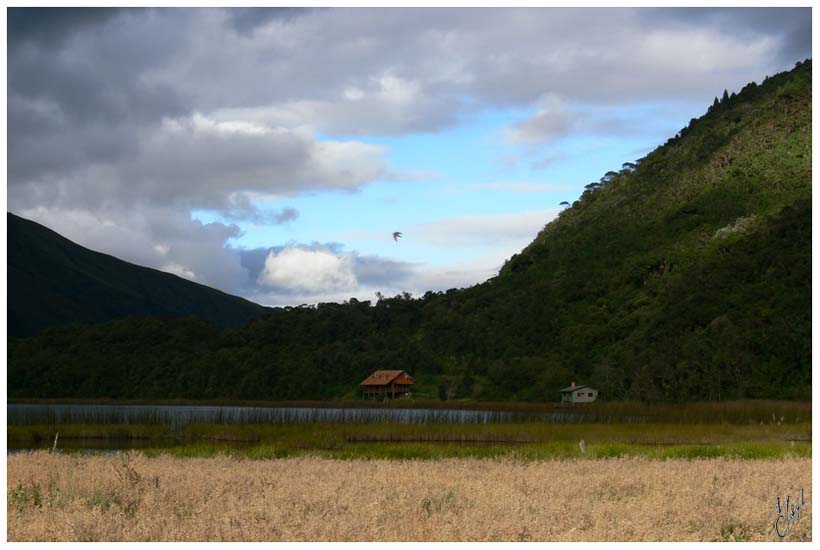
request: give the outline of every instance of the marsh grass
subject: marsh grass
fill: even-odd
[[[422,498],[420,505],[421,509],[429,515],[451,511],[456,511],[461,510],[463,506],[458,495],[457,491],[453,489],[449,489],[448,491],[431,496]]]
[[[53,442],[55,433],[59,432],[59,437],[61,441],[65,439],[108,439],[131,440],[160,440],[164,439],[173,440],[178,439],[178,435],[169,426],[161,425],[124,425],[102,424],[55,424],[33,425],[18,425],[8,424],[7,429],[7,436],[10,441],[28,442],[40,444]]]
[[[518,444],[553,441],[576,441],[658,444],[709,444],[739,442],[811,441],[811,424],[682,424],[678,423],[622,424],[559,424],[532,422],[504,424],[342,424],[324,423],[302,424],[191,424],[176,430],[160,425],[94,425],[84,424],[48,425],[8,425],[8,441],[50,444],[56,431],[60,430],[60,439],[103,439],[185,443],[204,441],[232,443],[276,443],[296,447],[324,449],[339,448],[351,443],[392,442]]]
[[[306,455],[345,459],[420,459],[431,460],[452,457],[492,458],[502,456],[516,456],[531,460],[551,458],[611,458],[625,456],[640,456],[650,458],[689,458],[732,457],[750,459],[811,456],[811,424],[720,425],[697,424],[576,424],[516,423],[511,424],[463,425],[446,424],[414,425],[398,424],[190,425],[175,431],[166,426],[62,425],[60,438],[67,448],[76,437],[80,443],[106,441],[114,445],[141,447],[148,456],[209,457],[219,455],[264,459]],[[46,448],[57,426],[9,426],[8,441],[11,448]],[[577,443],[582,439],[586,442],[586,453],[582,452]]]
[[[19,511],[29,508],[41,508],[43,501],[42,492],[39,483],[34,482],[26,486],[19,484],[13,489],[9,489],[8,494],[8,503],[9,507]]]
[[[588,445],[586,452],[582,452],[576,444],[569,442],[548,442],[517,445],[494,444],[484,445],[471,444],[409,443],[394,442],[390,443],[357,443],[334,449],[296,448],[266,444],[238,447],[221,444],[201,443],[163,448],[141,450],[146,456],[199,457],[225,456],[240,459],[245,458],[259,460],[293,457],[317,457],[345,460],[420,460],[431,461],[455,458],[467,458],[486,459],[507,458],[525,461],[533,461],[553,459],[602,459],[628,457],[638,457],[657,460],[680,459],[726,458],[752,460],[768,460],[788,458],[811,458],[811,445],[803,443],[794,446],[765,443],[738,443],[722,445],[678,445],[666,446],[620,443],[600,443]]]
[[[116,492],[106,488],[96,488],[83,500],[88,509],[99,508],[102,512],[106,512],[110,510],[112,506],[121,505],[121,501]]]

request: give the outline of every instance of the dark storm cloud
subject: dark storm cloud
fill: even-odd
[[[54,8],[32,7],[9,7],[7,13],[7,25],[8,33],[7,38],[10,49],[15,48],[27,43],[42,42],[52,47],[57,45],[71,33],[90,28],[122,13],[122,9],[108,8]]]
[[[184,32],[173,13],[159,14],[145,10],[106,10],[85,14],[85,10],[59,10],[65,14],[49,18],[42,26],[23,24],[23,29],[14,33],[19,41],[26,42],[26,37],[73,36],[69,41],[42,39],[36,40],[10,54],[8,66],[9,95],[47,103],[56,107],[69,124],[81,124],[90,120],[103,119],[108,125],[124,122],[153,122],[166,115],[178,115],[190,109],[191,97],[174,89],[172,82],[148,82],[144,77],[146,72],[161,64],[164,56],[177,47],[177,41]],[[41,19],[37,14],[24,14],[22,21]],[[46,34],[53,29],[55,35]]]
[[[37,179],[37,166],[50,173],[100,161],[113,162],[132,156],[145,132],[167,118],[190,116],[192,112],[213,113],[215,120],[252,120],[274,127],[307,125],[332,136],[383,135],[436,131],[458,123],[461,115],[485,105],[534,105],[545,93],[573,100],[600,102],[636,101],[642,98],[705,97],[787,67],[810,52],[810,9],[737,8],[725,9],[300,9],[138,9],[126,10],[10,8],[9,42],[18,46],[10,51],[8,66],[9,125],[10,139],[9,172],[12,186],[24,179]],[[557,117],[543,117],[519,123],[518,137],[525,142],[560,134],[571,125]],[[681,50],[693,43],[704,47],[688,56]],[[760,41],[768,37],[775,41],[764,50]],[[469,108],[462,98],[472,98]]]
[[[29,43],[27,48],[14,48],[9,57],[9,94],[54,103],[65,117],[76,123],[102,117],[108,124],[125,120],[146,122],[191,112],[276,106],[273,122],[301,120],[337,135],[432,131],[457,122],[462,97],[510,105],[532,102],[547,92],[587,100],[608,101],[699,92],[713,81],[711,65],[740,65],[736,79],[764,76],[752,68],[767,61],[742,59],[744,52],[725,51],[730,44],[715,41],[707,64],[701,68],[676,48],[677,34],[709,30],[716,36],[738,36],[750,42],[769,36],[778,41],[771,52],[784,69],[810,53],[811,23],[809,8],[541,9],[328,9],[277,8],[109,10],[105,9],[10,8],[9,44]],[[657,52],[667,34],[671,50]],[[648,35],[657,35],[658,41],[646,42]]]
[[[811,57],[812,53],[811,41],[812,33],[811,8],[805,7],[803,8],[750,8],[744,12],[740,18],[742,22],[737,27],[748,25],[744,32],[748,34],[755,32],[762,32],[782,36],[782,46],[780,50],[780,59],[788,63]],[[732,18],[732,14],[728,12],[724,20],[729,22]]]
[[[680,8],[648,8],[639,10],[640,15],[649,25],[714,27],[724,32],[752,38],[761,34],[777,37],[782,42],[778,52],[779,59],[787,63],[792,63],[811,56],[811,38],[812,32],[811,7],[718,7],[714,8],[698,7],[682,7]]]
[[[286,22],[320,8],[282,7],[240,7],[228,9],[231,25],[238,32],[243,34],[252,33],[255,29],[268,23],[273,20],[281,20]]]
[[[247,276],[243,286],[247,288],[254,288],[258,285],[256,282],[265,265],[265,262],[270,252],[279,252],[283,247],[269,247],[267,248],[261,247],[252,249],[237,249],[241,266],[245,269]]]
[[[224,28],[222,10],[153,10],[104,12],[62,11],[40,20],[41,12],[23,12],[15,18],[20,28],[14,36],[27,44],[9,56],[9,184],[12,203],[26,205],[57,205],[95,208],[101,203],[173,203],[181,200],[188,207],[223,209],[229,214],[266,223],[281,223],[294,219],[294,212],[268,216],[245,206],[237,210],[233,198],[245,191],[296,192],[303,188],[355,186],[383,173],[379,148],[354,144],[321,144],[307,131],[290,131],[220,122],[200,115],[199,90],[185,86],[177,65],[210,25]],[[205,60],[196,66],[199,72],[221,71],[225,68]],[[47,36],[51,31],[62,40],[27,40],[23,37]],[[207,38],[221,44],[218,35]]]
[[[8,60],[8,127],[9,143],[8,174],[10,187],[28,186],[51,174],[66,177],[76,169],[102,163],[114,163],[134,154],[139,146],[140,132],[167,116],[179,116],[189,111],[190,99],[165,82],[148,82],[143,78],[173,39],[146,40],[145,28],[150,27],[170,36],[173,14],[152,15],[150,10],[10,8],[8,21],[10,50]],[[43,195],[44,188],[21,190],[17,196]]]
[[[82,124],[90,120],[102,120],[109,124],[128,122],[150,122],[167,115],[177,115],[187,111],[186,101],[166,83],[148,84],[138,79],[138,72],[132,72],[127,68],[130,63],[122,66],[110,59],[90,59],[86,57],[78,62],[66,62],[45,51],[35,50],[19,56],[9,63],[9,91],[11,95],[25,98],[31,101],[39,100],[59,106],[61,114],[71,124]]]
[[[180,89],[188,90],[204,109],[240,109],[242,114],[277,124],[307,123],[334,135],[396,134],[435,131],[457,123],[473,107],[525,105],[548,93],[576,101],[617,102],[674,97],[701,100],[719,88],[739,85],[793,65],[792,52],[808,50],[805,11],[792,10],[771,17],[749,10],[676,11],[677,15],[660,10],[543,8],[527,9],[341,9],[311,11],[289,19],[273,17],[258,23],[253,34],[237,42],[229,16],[225,17],[231,34],[217,40],[227,24],[211,14],[200,22],[203,32],[194,34],[186,52],[188,62],[173,71]]]

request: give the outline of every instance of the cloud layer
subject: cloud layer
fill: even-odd
[[[509,108],[531,115],[510,123],[503,135],[511,146],[535,147],[580,132],[599,133],[628,131],[618,119],[585,116],[579,106],[607,107],[647,100],[707,100],[721,91],[788,67],[811,52],[811,9],[565,9],[299,9],[295,8],[189,9],[8,9],[8,202],[11,210],[41,222],[84,245],[226,290],[265,300],[310,300],[384,288],[397,289],[477,282],[504,259],[494,257],[479,264],[454,266],[447,277],[431,276],[420,267],[325,245],[271,243],[269,248],[243,252],[226,245],[240,234],[239,223],[297,225],[301,214],[286,200],[308,193],[356,190],[369,183],[389,179],[412,186],[413,174],[399,174],[388,162],[388,149],[368,142],[368,137],[420,134],[452,128],[488,109]],[[554,213],[537,211],[491,217],[456,217],[417,228],[424,239],[435,246],[486,246],[507,253],[512,245],[529,239]],[[192,212],[204,209],[220,212],[223,223],[204,224],[192,219]],[[498,190],[537,191],[535,187],[498,184]],[[274,209],[260,208],[259,198],[280,198]]]

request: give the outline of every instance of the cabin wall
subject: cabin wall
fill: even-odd
[[[584,403],[593,402],[597,399],[598,391],[587,388],[579,390],[572,393],[572,402],[577,403]]]

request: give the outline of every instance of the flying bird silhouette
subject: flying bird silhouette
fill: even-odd
[[[396,241],[397,242],[399,238],[403,237],[402,232],[393,232],[392,237],[393,235],[394,241]]]

